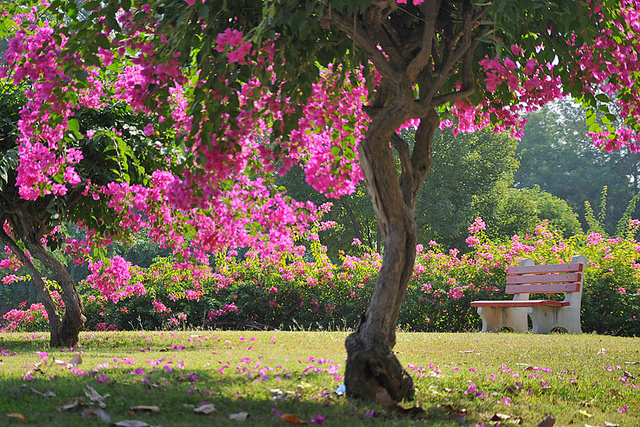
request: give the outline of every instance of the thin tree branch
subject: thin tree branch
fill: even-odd
[[[433,41],[435,34],[435,21],[440,5],[440,1],[429,1],[421,5],[421,10],[426,18],[425,21],[422,37],[422,46],[419,52],[409,64],[407,67],[406,71],[409,81],[416,81],[418,74],[431,62],[431,55],[433,48]]]
[[[430,105],[434,108],[438,107],[457,100],[466,98],[470,96],[475,90],[474,86],[469,88],[466,88],[460,91],[453,92],[446,94],[438,96],[432,99]]]
[[[452,43],[455,49],[452,54],[448,57],[444,65],[438,71],[438,76],[433,83],[425,97],[421,102],[426,105],[431,106],[436,106],[441,105],[453,99],[460,99],[457,97],[452,97],[450,93],[439,98],[439,104],[436,105],[434,97],[450,76],[450,74],[458,62],[470,51],[472,47],[476,48],[477,42],[472,41],[472,36],[475,29],[479,27],[482,19],[486,12],[487,8],[483,8],[477,13],[473,15],[470,14],[466,17],[463,29],[458,34]],[[469,90],[473,91],[473,88],[466,88],[459,92],[459,94],[465,93]],[[461,37],[463,41],[455,48]]]
[[[340,13],[333,11],[330,20],[335,26],[349,37],[353,39],[358,47],[366,53],[373,63],[380,74],[386,77],[391,77],[399,72],[395,67],[382,53],[377,46],[376,38],[371,35],[367,27],[360,21],[355,34],[353,34],[353,21],[349,18]]]
[[[392,146],[398,153],[402,169],[402,174],[408,173],[409,175],[413,174],[413,167],[411,161],[411,157],[409,147],[406,141],[399,136],[395,131],[391,138],[391,142]]]

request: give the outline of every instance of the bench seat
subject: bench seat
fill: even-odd
[[[545,306],[550,306],[561,307],[568,306],[571,304],[566,301],[544,300],[522,300],[524,301],[506,300],[502,301],[498,300],[491,300],[487,301],[475,301],[471,303],[471,306],[478,307],[522,307]]]

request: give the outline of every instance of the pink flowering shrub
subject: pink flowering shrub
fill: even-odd
[[[262,260],[253,249],[243,252],[230,251],[216,255],[211,263],[215,268],[197,266],[160,258],[148,268],[136,270],[135,279],[147,293],[131,293],[116,299],[103,295],[104,287],[94,287],[92,281],[86,281],[80,288],[87,318],[86,329],[176,329],[195,327],[236,329],[269,327],[273,328],[342,329],[355,328],[368,303],[381,263],[381,256],[356,241],[350,254],[341,253],[339,259],[330,260],[318,234],[311,233],[307,242],[292,254],[280,259]],[[475,242],[465,254],[456,249],[445,250],[434,241],[420,245],[417,251],[415,269],[400,316],[400,326],[403,330],[422,331],[466,331],[480,329],[480,318],[470,304],[472,300],[511,298],[504,294],[506,268],[526,257],[533,258],[538,264],[567,262],[577,253],[589,258],[583,295],[582,328],[586,332],[632,336],[640,334],[640,272],[640,243],[634,240],[640,221],[630,220],[625,236],[613,238],[593,232],[566,238],[547,223],[540,224],[532,234],[491,241],[485,232],[486,225],[479,217],[468,229]],[[7,313],[2,320],[13,329],[32,330],[46,328],[46,320],[39,304],[27,310],[25,306]]]

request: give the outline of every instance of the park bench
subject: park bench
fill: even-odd
[[[580,313],[582,292],[584,277],[584,270],[588,260],[585,256],[574,256],[570,264],[536,265],[532,259],[523,259],[518,266],[512,266],[507,269],[506,287],[505,292],[514,295],[512,300],[471,301],[471,306],[476,307],[483,323],[482,332],[496,332],[505,328],[517,332],[528,332],[527,314],[532,320],[532,333],[548,333],[555,329],[577,334],[581,333]],[[530,300],[529,294],[546,294],[548,293],[564,293],[566,297],[562,301],[548,299]]]

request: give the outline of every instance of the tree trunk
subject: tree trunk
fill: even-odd
[[[61,295],[65,306],[65,312],[63,317],[60,321],[58,314],[54,314],[57,321],[52,321],[51,314],[49,322],[51,334],[50,343],[50,347],[72,347],[78,344],[79,332],[83,329],[86,319],[82,312],[82,302],[76,288],[74,281],[63,265],[50,253],[45,249],[38,239],[26,237],[24,241],[27,248],[30,252],[32,256],[41,261],[53,274],[62,291]],[[45,291],[48,295],[49,293],[45,286]]]
[[[57,309],[46,285],[42,278],[42,274],[35,266],[27,255],[4,230],[0,227],[0,238],[11,250],[25,267],[29,273],[41,299],[48,317],[51,336],[51,343],[58,341],[58,333],[61,323]]]
[[[340,203],[341,203],[342,207],[347,214],[352,224],[354,232],[354,237],[361,241],[363,240],[363,235],[361,230],[357,219],[354,212],[350,205],[350,203],[342,199],[339,199]]]
[[[345,371],[346,392],[348,396],[374,401],[378,392],[384,389],[394,401],[412,400],[414,396],[413,380],[392,352],[397,338],[395,333],[400,310],[414,268],[417,239],[417,233],[414,215],[415,203],[420,185],[430,170],[430,143],[438,123],[438,117],[434,110],[428,112],[416,134],[416,144],[411,156],[407,145],[402,141],[395,140],[393,145],[397,150],[402,164],[402,174],[398,177],[398,167],[389,142],[399,138],[394,130],[406,119],[401,107],[391,106],[379,120],[373,119],[366,136],[359,146],[360,161],[384,242],[384,253],[382,266],[365,316],[357,331],[348,336],[345,343],[348,355]],[[395,121],[390,119],[396,113]]]

